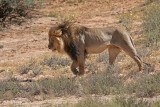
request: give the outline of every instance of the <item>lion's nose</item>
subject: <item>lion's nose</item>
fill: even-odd
[[[49,43],[48,48],[51,49],[51,45]]]

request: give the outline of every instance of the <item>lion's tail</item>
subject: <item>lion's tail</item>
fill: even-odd
[[[135,46],[135,45],[132,38],[130,34],[129,33],[129,37],[131,42],[133,46],[134,48]]]
[[[141,60],[139,56],[138,55],[138,59],[142,61],[141,62],[149,67],[151,67],[151,64],[145,62]],[[131,42],[133,46],[134,48],[135,46],[135,45],[132,38],[130,34],[129,33],[129,37]]]
[[[131,36],[131,34],[128,34],[128,35],[133,46],[134,48],[135,46],[135,45]],[[129,28],[124,24],[123,26],[125,27],[128,32],[129,30]]]

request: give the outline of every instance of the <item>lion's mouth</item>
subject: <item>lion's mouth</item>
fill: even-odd
[[[52,51],[56,51],[58,49],[54,48],[53,47]]]

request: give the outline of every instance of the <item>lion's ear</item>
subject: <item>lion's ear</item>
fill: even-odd
[[[55,32],[54,33],[56,37],[61,37],[62,35],[62,31],[60,30],[55,30]]]

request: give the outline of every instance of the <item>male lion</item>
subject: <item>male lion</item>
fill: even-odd
[[[88,53],[89,54],[94,54],[103,52],[104,50],[108,48],[109,54],[109,63],[112,65],[114,62],[117,56],[120,52],[122,50],[128,54],[138,65],[139,66],[139,70],[141,70],[141,66],[142,62],[140,58],[139,58],[133,43],[131,36],[125,31],[115,28],[89,28],[82,26],[69,23],[64,23],[66,24],[60,24],[59,26],[55,27],[51,27],[49,31],[49,43],[48,48],[54,51],[56,50],[61,53],[67,53],[73,61],[71,68],[72,72],[76,75],[82,75],[85,73],[84,69],[85,59]],[[79,66],[79,73],[76,68]]]

